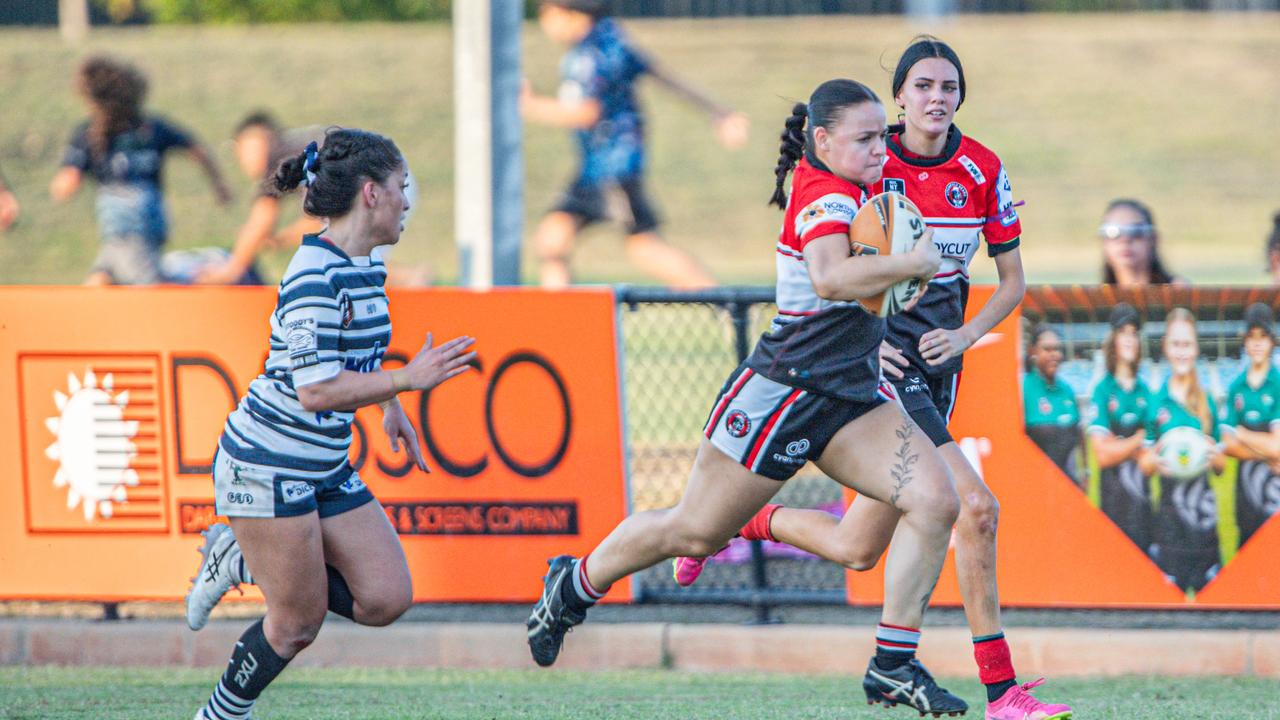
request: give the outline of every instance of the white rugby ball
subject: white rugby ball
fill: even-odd
[[[904,195],[892,191],[876,195],[863,204],[855,216],[850,228],[851,251],[853,255],[885,255],[905,253],[913,249],[926,230],[926,225],[917,207]],[[901,312],[914,297],[927,285],[928,279],[908,278],[896,283],[878,295],[858,299],[859,303],[870,312],[881,317],[887,317]]]
[[[1170,429],[1161,436],[1159,442],[1159,457],[1162,465],[1166,470],[1165,475],[1178,480],[1189,480],[1200,476],[1208,469],[1213,441],[1198,429],[1184,426]]]

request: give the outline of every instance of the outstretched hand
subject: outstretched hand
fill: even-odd
[[[408,378],[410,388],[414,390],[428,390],[470,369],[476,353],[467,351],[475,343],[475,338],[463,336],[453,339],[437,347],[433,347],[433,335],[429,332],[424,344],[418,353],[403,369]]]

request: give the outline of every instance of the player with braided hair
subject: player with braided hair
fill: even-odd
[[[396,398],[403,391],[427,390],[467,370],[476,353],[467,351],[474,339],[463,336],[434,348],[430,333],[418,354],[402,368],[385,372],[380,366],[391,336],[383,265],[371,251],[398,242],[408,204],[404,191],[407,168],[397,146],[386,137],[355,129],[330,129],[321,148],[315,143],[281,164],[274,178],[275,192],[286,193],[306,183],[305,212],[328,220],[321,233],[305,236],[280,285],[278,303],[270,318],[270,351],[264,369],[227,420],[215,456],[213,474],[217,513],[229,517],[231,528],[216,524],[207,534],[204,558],[188,598],[188,622],[195,630],[204,624],[213,605],[235,582],[256,582],[267,601],[267,617],[253,624],[237,642],[227,669],[196,720],[247,720],[258,695],[317,634],[328,610],[365,625],[387,625],[399,617],[412,602],[411,580],[402,547],[383,510],[348,461],[354,411],[365,406],[378,404],[393,451],[402,445],[420,470],[427,470],[413,427]]]
[[[835,480],[889,504],[902,517],[887,563],[884,605],[876,652],[862,684],[868,701],[908,705],[923,713],[958,714],[968,709],[965,703],[939,686],[914,656],[919,628],[943,561],[959,503],[941,455],[898,405],[887,401],[877,358],[886,323],[856,303],[904,279],[933,276],[942,260],[928,236],[909,253],[851,256],[850,225],[870,186],[879,179],[885,151],[885,112],[876,95],[862,83],[839,79],[823,83],[787,119],[771,202],[785,208],[784,223],[775,248],[778,314],[750,356],[729,377],[713,405],[684,496],[676,507],[628,516],[591,554],[579,559],[565,555],[552,559],[541,596],[526,625],[534,661],[546,667],[557,659],[566,631],[585,620],[587,610],[619,579],[671,557],[706,555],[720,547],[777,493],[781,485],[810,459]],[[792,176],[790,195],[784,191],[787,176]]]
[[[900,58],[892,78],[893,99],[903,111],[903,123],[889,128],[886,165],[873,190],[903,193],[922,211],[943,262],[917,304],[889,319],[880,365],[915,424],[929,437],[953,474],[962,503],[955,534],[957,569],[981,680],[988,690],[988,720],[1037,720],[1070,718],[1070,706],[1042,703],[1029,692],[1040,682],[1018,685],[1001,623],[996,577],[997,500],[947,430],[960,381],[962,353],[1013,311],[1023,296],[1025,283],[1019,249],[1021,230],[1005,168],[994,152],[962,133],[952,121],[965,96],[966,85],[960,58],[950,46],[934,37],[922,36],[912,41]],[[785,542],[858,571],[874,567],[899,526],[898,511],[871,495],[860,494],[842,518],[817,510],[767,505],[742,530],[743,537]],[[984,307],[966,322],[969,264],[984,242],[997,267],[1000,285]],[[706,559],[691,557],[677,559],[677,582],[692,584]]]

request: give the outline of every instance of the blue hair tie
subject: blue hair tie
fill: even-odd
[[[316,181],[316,175],[313,170],[318,156],[318,145],[314,140],[305,147],[305,158],[303,166],[305,177],[304,183],[309,187]]]

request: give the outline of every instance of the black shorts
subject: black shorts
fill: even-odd
[[[568,188],[552,210],[567,213],[576,217],[583,226],[610,219],[623,223],[630,235],[656,230],[659,224],[659,219],[644,189],[640,175],[629,178],[589,183],[578,179]]]
[[[812,393],[774,381],[742,365],[727,380],[714,404],[703,433],[715,447],[755,474],[785,482],[809,461],[820,457],[833,436],[845,425],[886,402],[885,394],[878,393],[866,402],[856,402]]]
[[[938,447],[955,441],[947,429],[955,405],[960,373],[931,377],[911,367],[903,368],[904,377],[890,379],[904,408],[915,422]]]

